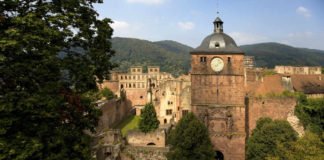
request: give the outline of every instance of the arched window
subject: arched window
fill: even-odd
[[[216,48],[219,48],[220,46],[219,42],[216,42],[215,45]]]

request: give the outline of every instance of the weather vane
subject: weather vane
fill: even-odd
[[[219,0],[216,0],[216,5],[217,15],[219,15]]]

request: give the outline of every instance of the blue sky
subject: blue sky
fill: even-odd
[[[143,39],[152,41],[167,40],[173,40],[196,48],[206,36],[212,33],[213,29],[213,21],[217,16],[217,10],[219,10],[219,15],[224,22],[224,32],[230,35],[239,45],[266,42],[275,42],[287,44],[297,47],[319,49],[324,50],[324,0],[217,0],[119,0],[104,0],[104,4],[96,4],[95,9],[99,12],[101,19],[105,17],[110,18],[115,22],[111,25],[114,29],[114,37],[129,37]]]

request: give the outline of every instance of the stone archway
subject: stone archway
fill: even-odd
[[[215,160],[224,160],[224,156],[222,152],[220,151],[215,151]]]
[[[148,146],[155,146],[156,144],[152,142],[151,142],[146,145]]]

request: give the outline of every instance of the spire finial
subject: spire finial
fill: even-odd
[[[216,11],[217,15],[218,16],[219,16],[219,12],[220,14],[219,9],[219,0],[216,0],[216,9],[217,13]]]
[[[216,0],[216,7],[217,13],[217,17],[213,23],[214,23],[214,32],[218,33],[222,33],[223,31],[223,23],[221,19],[219,17],[219,0]]]

